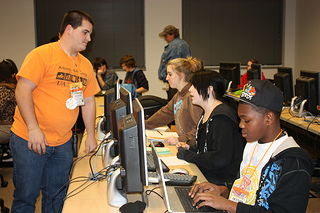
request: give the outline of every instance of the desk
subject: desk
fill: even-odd
[[[119,212],[118,208],[113,207],[109,206],[107,198],[107,181],[105,180],[94,183],[75,196],[69,198],[65,201],[62,212],[66,213],[75,212],[92,212],[99,213],[101,212],[106,213],[106,212],[110,213]],[[148,196],[149,205],[144,212],[146,213],[165,212],[166,210],[163,200],[160,197],[153,193]],[[72,174],[72,179],[83,176],[88,177],[90,172],[89,163],[89,156],[86,156],[75,165]],[[198,167],[193,164],[178,166],[170,166],[170,169],[179,168],[183,167],[187,169],[191,175],[197,175],[197,183],[206,181],[205,177],[203,176]],[[96,97],[97,115],[101,115],[101,108],[103,113],[103,107],[101,107],[101,99],[103,104],[103,98],[99,97]],[[127,196],[129,202],[133,202],[137,200],[141,200],[141,196],[136,194],[131,194]],[[70,184],[68,191],[69,193],[78,187],[84,182],[75,182]],[[101,156],[97,156],[97,164],[96,171],[102,170],[103,166]],[[81,157],[85,155],[83,151],[84,145],[85,137],[83,137],[80,146],[78,157]],[[176,155],[177,150],[175,146],[168,146],[171,152],[171,155]],[[152,184],[145,188],[147,190],[153,189],[156,185]],[[92,164],[94,167],[94,158],[92,158]],[[160,190],[155,190],[158,192]]]
[[[282,111],[280,121],[282,128],[286,130],[289,135],[293,137],[300,146],[308,151],[312,157],[316,159],[320,157],[320,125],[313,123],[306,122],[303,118],[295,117],[294,117],[289,113],[289,109],[287,108]]]

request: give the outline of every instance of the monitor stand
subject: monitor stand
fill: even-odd
[[[109,141],[107,145],[102,148],[102,160],[105,167],[107,167],[112,164],[111,163],[113,159],[113,157],[111,155],[111,150],[114,146],[116,140],[114,139],[113,139]]]
[[[307,101],[307,99],[305,99],[298,105],[296,104],[296,100],[298,100],[298,97],[296,96],[292,98],[291,103],[290,109],[292,112],[296,112],[295,111],[299,113],[295,116],[302,117],[305,115],[304,110],[304,106]]]
[[[122,190],[118,190],[117,188],[117,184],[116,183],[118,178],[120,178],[120,168],[119,168],[115,170],[111,176],[107,187],[107,196],[109,205],[115,207],[120,207],[128,202],[126,195]]]
[[[232,82],[231,80],[228,84],[228,86],[226,90],[226,93],[230,93],[231,92],[231,88]]]
[[[105,126],[102,124],[104,124],[106,119],[103,115],[102,119],[101,117],[97,124],[96,130],[97,134],[97,140],[103,140],[105,136],[105,134],[102,127]]]

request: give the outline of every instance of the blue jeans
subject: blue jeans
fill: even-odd
[[[65,184],[69,181],[69,175],[73,160],[72,143],[71,138],[69,141],[62,145],[54,147],[46,146],[46,154],[42,155],[36,154],[35,152],[28,149],[28,142],[15,134],[11,132],[10,143],[10,148],[12,152],[13,162],[14,167],[13,174],[13,182],[15,187],[14,194],[14,198],[11,211],[13,213],[19,212],[30,213],[35,211],[35,204],[41,189],[42,195],[42,213],[60,212],[63,204],[63,198],[65,197],[67,188],[66,187],[59,193],[55,197],[55,193]],[[52,205],[54,205],[54,211],[52,206]]]

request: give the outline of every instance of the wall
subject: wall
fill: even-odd
[[[1,0],[0,3],[0,53],[0,60],[5,58],[9,58],[13,60],[19,69],[27,53],[31,51],[35,46],[35,39],[34,16],[34,11],[33,0]]]
[[[303,69],[305,70],[320,71],[320,25],[319,27],[320,19],[320,15],[319,11],[320,5],[320,1],[316,0],[297,0],[296,25],[296,44],[295,67],[296,73]]]
[[[295,78],[298,77],[300,69],[307,69],[320,71],[320,60],[318,59],[320,48],[320,15],[318,11],[320,7],[320,1],[316,0],[285,0],[284,47],[283,52],[283,65],[293,67],[295,74]],[[28,52],[32,50],[35,46],[34,12],[33,7],[33,0],[0,0],[0,45],[1,49],[0,54],[0,59],[6,58],[10,58],[14,60],[19,68]],[[150,90],[148,94],[156,95],[162,97],[166,97],[166,93],[162,88],[166,85],[158,80],[157,73],[161,54],[166,43],[157,36],[167,24],[173,24],[181,30],[182,23],[181,10],[181,0],[145,0],[145,35],[146,67],[147,71],[145,73],[150,83]],[[265,68],[264,72],[267,78],[272,78],[276,68]],[[126,73],[122,72],[118,74],[122,77]]]

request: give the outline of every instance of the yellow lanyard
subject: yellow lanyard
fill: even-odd
[[[273,144],[276,139],[280,136],[283,131],[282,128],[279,134],[278,134],[269,146],[267,150],[266,151],[263,156],[258,163],[254,168],[254,169],[251,173],[248,179],[249,181],[251,178],[251,177],[254,173],[258,167]],[[245,191],[248,186],[250,182],[248,181],[247,180],[244,188],[242,187],[243,183],[243,181],[245,177],[243,176],[241,183],[239,187],[240,192],[245,192]],[[249,162],[248,167],[250,167],[251,162],[256,149],[258,143],[256,143],[256,144],[253,151]]]

